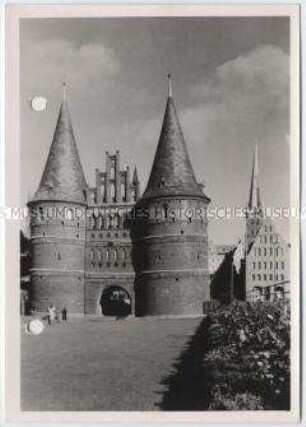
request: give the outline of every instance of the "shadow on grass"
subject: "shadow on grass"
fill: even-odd
[[[206,384],[208,378],[203,365],[203,358],[205,350],[206,335],[210,321],[207,317],[202,320],[191,339],[187,344],[186,348],[176,360],[173,366],[174,372],[162,379],[161,384],[167,387],[163,394],[161,402],[155,404],[159,409],[169,411],[189,411],[204,410],[208,408],[209,402],[209,393]]]

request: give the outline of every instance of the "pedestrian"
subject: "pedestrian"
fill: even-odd
[[[51,325],[52,321],[51,320],[51,306],[48,306],[47,311],[47,320],[49,325]]]
[[[67,309],[64,307],[63,306],[62,313],[62,321],[67,321]]]

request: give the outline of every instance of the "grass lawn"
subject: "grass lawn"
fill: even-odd
[[[173,371],[175,361],[185,349],[201,320],[200,318],[171,319],[145,318],[131,318],[117,321],[110,318],[82,318],[71,320],[67,324],[61,323],[48,325],[40,336],[27,336],[22,329],[21,350],[21,408],[25,411],[79,411],[130,410],[159,410],[158,404],[162,399],[165,388],[162,384],[162,379]]]

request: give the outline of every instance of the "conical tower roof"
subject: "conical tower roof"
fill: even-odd
[[[151,172],[147,186],[142,198],[144,199],[167,196],[194,196],[208,199],[204,194],[200,185],[196,182],[195,175],[190,160],[186,145],[177,114],[173,98],[170,76],[169,76],[169,85],[168,98],[160,136]]]
[[[46,200],[70,202],[85,204],[85,188],[87,187],[76,144],[65,95],[65,90],[52,143],[43,174],[39,187],[31,201],[39,201]]]

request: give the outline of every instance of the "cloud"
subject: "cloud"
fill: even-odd
[[[91,43],[78,46],[72,42],[62,39],[54,39],[56,40],[33,42],[24,45],[21,50],[22,54],[23,72],[35,74],[35,79],[28,79],[36,89],[40,86],[44,87],[46,80],[52,88],[60,82],[67,81],[69,86],[75,89],[80,89],[90,86],[95,82],[113,75],[119,71],[120,65],[112,49],[106,47],[99,43]]]
[[[289,57],[282,50],[274,46],[264,45],[253,50],[244,56],[240,56],[219,66],[211,77],[204,77],[201,82],[192,88],[190,93],[193,106],[182,111],[181,116],[186,135],[192,142],[195,148],[195,162],[199,157],[197,151],[204,146],[213,153],[220,154],[221,149],[224,153],[230,146],[232,155],[237,154],[233,148],[238,147],[245,153],[244,148],[250,150],[257,140],[267,154],[277,146],[285,147],[289,144],[279,144],[283,139],[287,141],[289,130]],[[236,160],[240,160],[239,154]]]
[[[240,98],[244,95],[253,95],[252,101],[256,100],[265,96],[270,99],[274,96],[282,97],[288,88],[289,80],[289,56],[277,47],[269,45],[263,45],[251,51],[247,54],[243,56],[239,56],[219,66],[213,76],[209,78],[203,78],[202,82],[192,89],[194,99],[205,99],[216,103],[227,100],[235,102],[238,94]]]
[[[181,119],[186,139],[189,145],[193,164],[199,179],[206,181],[208,194],[217,205],[232,206],[238,203],[244,204],[249,190],[249,177],[255,141],[259,143],[262,194],[265,205],[289,205],[289,160],[290,156],[288,140],[289,136],[289,56],[279,48],[269,45],[262,45],[244,55],[221,64],[212,75],[203,77],[199,83],[191,88],[189,101],[192,106],[181,111]],[[273,181],[276,186],[270,186]]]

